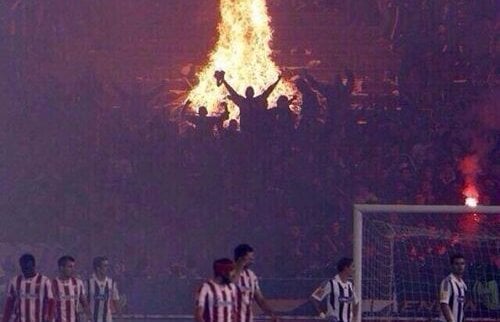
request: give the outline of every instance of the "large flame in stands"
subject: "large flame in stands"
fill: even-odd
[[[199,82],[189,93],[187,99],[191,101],[191,107],[206,106],[209,113],[213,115],[219,113],[219,104],[223,101],[227,101],[227,91],[223,85],[218,88],[214,75],[215,71],[222,70],[226,72],[225,78],[228,82],[240,95],[244,95],[246,87],[251,86],[255,89],[256,96],[261,94],[267,87],[275,81],[281,72],[271,58],[272,52],[270,45],[272,38],[272,32],[267,7],[265,0],[220,0],[220,8],[221,20],[218,26],[219,36],[215,48],[209,56],[209,62],[197,75]],[[279,95],[286,95],[290,98],[298,93],[293,83],[282,79],[270,97],[268,102],[270,107],[274,106]],[[239,111],[229,102],[230,118],[239,118]]]

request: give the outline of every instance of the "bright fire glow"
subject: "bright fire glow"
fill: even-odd
[[[480,171],[479,160],[478,155],[468,155],[459,163],[459,167],[464,176],[465,186],[462,193],[465,198],[465,204],[470,207],[476,207],[478,203],[479,193],[476,180],[477,176]]]
[[[470,207],[476,207],[478,204],[479,193],[478,193],[477,189],[474,184],[468,184],[465,188],[463,192],[463,194],[465,197],[465,205],[469,206]]]
[[[267,8],[266,0],[220,0],[220,10],[221,20],[218,26],[219,36],[215,48],[209,56],[209,60],[207,64],[197,75],[199,82],[189,93],[187,99],[191,101],[191,107],[196,109],[201,106],[206,106],[209,114],[216,114],[220,112],[219,105],[222,101],[227,101],[231,119],[239,118],[238,109],[226,98],[228,94],[224,86],[217,87],[214,75],[215,71],[221,70],[225,71],[225,79],[240,95],[244,95],[246,87],[251,86],[255,89],[255,96],[259,95],[271,84],[275,81],[281,72],[271,58],[272,52],[270,45],[272,38],[272,32]],[[277,99],[280,95],[286,95],[290,98],[298,93],[294,84],[282,79],[268,100],[269,107],[274,106]]]
[[[476,207],[478,204],[478,200],[476,198],[472,197],[467,197],[465,200],[465,205],[466,205],[470,207]]]

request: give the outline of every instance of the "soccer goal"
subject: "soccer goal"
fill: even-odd
[[[458,252],[465,256],[467,264],[464,278],[468,288],[465,310],[465,315],[468,321],[498,321],[500,317],[499,287],[500,243],[500,206],[478,206],[473,208],[465,206],[389,205],[358,205],[354,205],[353,218],[354,259],[355,271],[354,281],[358,297],[361,301],[356,321],[431,321],[439,318],[438,288],[441,280],[450,273],[449,256]]]

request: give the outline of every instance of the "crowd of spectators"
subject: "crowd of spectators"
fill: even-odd
[[[268,102],[269,112],[252,121],[260,123],[256,132],[239,129],[237,120],[227,120],[230,126],[222,127],[196,106],[169,111],[152,107],[155,94],[165,89],[165,84],[143,88],[131,81],[130,90],[100,82],[91,71],[82,73],[79,83],[69,93],[63,81],[47,77],[43,81],[26,79],[9,90],[6,133],[7,166],[18,169],[5,176],[12,189],[2,197],[5,212],[15,217],[4,233],[7,240],[27,235],[35,241],[46,238],[48,228],[54,241],[67,246],[67,251],[76,254],[103,253],[114,261],[116,278],[142,277],[153,280],[163,278],[196,278],[208,275],[212,258],[242,242],[250,242],[258,252],[257,270],[262,277],[324,277],[332,274],[332,263],[352,250],[352,203],[433,204],[464,204],[464,184],[473,182],[479,193],[479,203],[486,205],[499,203],[499,147],[498,124],[494,123],[498,72],[493,59],[495,26],[487,11],[461,1],[386,1],[387,7],[379,6],[377,13],[387,18],[383,34],[402,58],[398,75],[383,74],[380,78],[391,84],[390,91],[382,95],[364,95],[363,73],[348,70],[326,82],[317,81],[312,71],[301,71],[296,81],[303,102],[300,116],[292,114],[284,102]],[[360,25],[372,23],[368,15],[353,15],[353,21]],[[421,4],[420,15],[410,14],[415,3]],[[470,172],[464,164],[472,155],[475,161]],[[478,225],[499,225],[486,217]],[[115,104],[108,105],[110,94]],[[405,248],[411,256],[415,249]],[[398,20],[391,19],[397,10]]]

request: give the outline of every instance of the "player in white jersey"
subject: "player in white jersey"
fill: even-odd
[[[91,316],[93,322],[112,322],[112,313],[120,311],[119,302],[120,299],[116,283],[113,279],[107,276],[109,269],[109,260],[105,257],[96,257],[93,261],[94,274],[89,279],[86,283],[86,289]]]
[[[353,284],[348,280],[351,278],[353,270],[353,260],[350,258],[342,258],[337,265],[338,274],[332,279],[327,281],[315,290],[311,297],[314,306],[319,314],[320,317],[337,322],[351,322],[355,318],[354,314],[357,310],[358,300],[355,294]],[[320,307],[320,303],[327,297],[327,310],[325,313]]]
[[[259,286],[258,279],[256,275],[249,267],[254,263],[255,255],[253,248],[247,244],[239,244],[234,250],[234,258],[236,263],[234,275],[234,281],[240,290],[239,303],[239,308],[240,322],[252,322],[254,317],[253,316],[252,306],[254,301],[258,304],[262,311],[271,317],[273,321],[278,321],[277,317],[263,295]]]
[[[447,322],[460,322],[464,321],[464,310],[467,287],[463,279],[463,277],[465,270],[465,259],[463,255],[459,254],[454,254],[450,260],[452,272],[441,282],[439,299],[441,312],[440,319]]]
[[[33,255],[29,254],[25,254],[20,257],[19,263],[21,268],[22,274],[13,278],[7,286],[7,292],[2,322],[9,322],[12,314],[15,313],[15,322],[47,322],[51,320],[54,299],[51,287],[51,282],[49,278],[36,272],[35,266],[35,259]]]
[[[77,322],[79,312],[82,308],[86,316],[88,321],[91,321],[88,305],[86,298],[84,285],[81,279],[74,277],[75,263],[75,259],[70,256],[63,256],[58,260],[59,276],[52,281],[53,290],[56,302],[55,307],[55,322]]]
[[[213,265],[214,274],[214,278],[203,283],[196,296],[195,317],[195,322],[238,322],[238,309],[237,304],[238,290],[235,284],[231,280],[232,275],[234,268],[234,263],[229,259],[223,258],[215,261]]]

